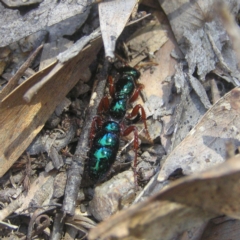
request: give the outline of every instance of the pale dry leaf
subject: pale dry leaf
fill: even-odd
[[[32,76],[17,88],[1,102],[0,107],[1,114],[0,117],[0,123],[1,127],[0,132],[0,142],[1,148],[0,161],[1,167],[0,172],[0,176],[3,176],[12,165],[29,145],[42,128],[49,117],[59,103],[64,97],[80,79],[81,75],[93,60],[101,46],[101,40],[97,39],[90,44],[92,45],[87,47],[75,57],[63,64],[59,63],[50,66]],[[48,74],[52,69],[56,65],[58,70],[54,73],[51,72],[51,77],[47,83],[41,88],[30,103],[26,103],[23,99],[23,95],[33,86],[43,78],[48,76]]]
[[[164,116],[166,115],[170,115],[177,103],[178,103],[179,99],[175,98],[174,101],[169,101],[171,95],[172,83],[166,83],[165,79],[174,75],[175,71],[175,65],[177,64],[176,60],[171,57],[171,53],[174,48],[177,48],[172,37],[170,37],[166,43],[153,55],[155,55],[154,62],[158,64],[151,69],[147,70],[143,72],[140,79],[140,83],[144,85],[143,93],[145,93],[147,101],[144,105],[145,110],[154,114],[155,119],[158,119],[153,121],[160,121],[158,120],[161,116],[161,123],[163,120],[165,129],[168,122],[170,122],[171,116]],[[150,108],[148,111],[148,99],[151,99],[151,95],[158,99],[159,103],[161,101],[162,104],[160,108],[159,107],[153,112]],[[154,129],[154,135],[161,136],[161,141],[166,150],[168,148],[170,143],[168,137],[165,135],[166,129],[162,131],[157,132]],[[140,104],[144,104],[138,100]]]
[[[188,78],[187,74],[183,71],[183,67],[181,63],[176,66],[176,72],[173,79],[174,80],[174,84],[176,88],[178,93],[181,93],[181,100],[175,109],[173,117],[172,125],[172,129],[173,135],[171,139],[171,147],[167,149],[168,153],[172,152],[173,149],[184,139],[191,129],[195,126],[206,111],[206,109],[200,101],[199,97],[194,91],[190,91],[188,84]]]
[[[188,74],[188,78],[191,85],[196,93],[199,97],[205,108],[208,109],[212,106],[209,100],[206,92],[203,86],[200,81],[199,81],[194,77],[192,75]]]
[[[185,230],[194,226],[199,226],[203,222],[216,215],[205,212],[199,208],[191,208],[181,204],[165,201],[154,201],[156,202],[146,201],[142,203],[134,206],[115,215],[114,215],[104,222],[100,223],[97,227],[92,229],[89,234],[89,240],[100,239],[120,239],[129,240],[146,239],[157,240],[161,239],[166,240],[170,240]]]
[[[231,81],[235,86],[239,86],[239,72],[237,68],[237,61],[236,56],[232,49],[232,45],[226,32],[219,18],[218,14],[215,13],[214,2],[213,0],[209,1],[204,1],[200,0],[196,1],[188,1],[184,0],[174,1],[166,1],[158,0],[167,15],[175,36],[183,53],[185,54],[189,69],[189,73],[192,74],[196,71],[201,81],[205,81],[205,76],[211,71],[212,71],[219,65],[224,71],[232,76]],[[224,1],[232,11],[232,13],[236,13],[240,3],[236,0]]]
[[[138,30],[127,40],[126,44],[130,50],[132,54],[132,58],[133,58],[129,65],[134,67],[136,65],[142,60],[150,55],[152,56],[155,52],[159,50],[162,45],[165,44],[168,39],[166,30],[163,29],[163,28],[157,20],[150,22],[143,27]],[[135,57],[137,57],[138,61],[135,61]]]
[[[238,240],[240,235],[240,220],[224,217],[220,217],[214,219],[209,222],[205,230],[200,239],[203,240],[224,240],[229,239],[234,240]]]
[[[89,239],[137,239],[141,238],[146,239],[161,239],[168,240],[172,239],[182,232],[190,228],[199,226],[203,223],[216,216],[224,214],[234,217],[240,218],[240,210],[239,201],[240,193],[239,189],[240,169],[240,155],[228,161],[223,163],[218,166],[197,174],[182,178],[176,181],[149,199],[133,206],[111,217],[106,221],[101,223],[95,228],[90,231]]]
[[[42,2],[44,0],[30,0],[26,1],[16,0],[18,1],[14,0],[3,0],[1,1],[9,7],[15,7],[26,6],[34,4],[38,4]]]
[[[168,201],[184,204],[188,206],[195,207],[199,207],[206,211],[214,213],[221,215],[226,215],[240,220],[240,207],[239,202],[240,190],[239,186],[240,182],[240,156],[238,155],[225,162],[209,169],[203,172],[194,174],[180,179],[176,181],[171,185],[161,192],[162,193],[155,197],[155,200]]]
[[[207,9],[203,6],[206,5],[203,1],[196,1],[180,0],[176,1],[172,0],[167,1],[161,0],[159,0],[159,2],[164,11],[167,15],[168,19],[170,23],[175,36],[178,42],[182,42],[182,37],[185,29],[190,29],[194,31],[202,26],[204,18],[204,16],[203,12]],[[209,1],[207,1],[207,5],[209,6],[213,0]],[[201,9],[200,7],[199,3],[200,5],[201,3]]]
[[[133,10],[138,1],[139,0],[113,0],[115,1],[109,0],[111,1],[106,1],[99,3],[99,14],[100,24],[106,57],[114,58],[114,55],[116,42],[119,36],[123,30],[127,22],[130,17]]]
[[[240,88],[235,88],[219,100],[203,117],[200,121],[191,131],[188,135],[170,154],[164,163],[159,174],[158,180],[161,181],[168,179],[169,175],[177,169],[182,168],[183,174],[187,175],[204,170],[210,167],[225,161],[227,152],[226,148],[226,144],[230,142],[235,144],[236,148],[239,144],[240,118]]]

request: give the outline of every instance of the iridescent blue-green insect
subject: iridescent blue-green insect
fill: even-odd
[[[135,154],[134,165],[135,177],[136,175],[138,141],[138,131],[136,127],[132,125],[132,126],[125,127],[123,122],[125,118],[130,119],[138,116],[140,110],[141,112],[140,119],[143,120],[147,136],[150,139],[146,123],[146,115],[144,109],[140,104],[135,106],[130,114],[126,114],[127,108],[129,103],[135,101],[139,95],[140,90],[143,88],[143,85],[137,83],[137,80],[140,76],[140,72],[134,68],[128,67],[124,67],[119,70],[120,76],[115,86],[110,75],[109,80],[109,91],[112,98],[111,103],[107,96],[106,96],[101,100],[98,109],[98,115],[93,119],[90,136],[91,147],[88,154],[89,159],[88,162],[88,174],[93,181],[98,181],[103,179],[109,171],[115,160],[119,149],[119,137],[129,135],[132,131],[134,134],[134,148]]]

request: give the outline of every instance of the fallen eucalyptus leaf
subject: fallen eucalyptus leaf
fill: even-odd
[[[234,240],[238,240],[240,235],[240,220],[233,219],[228,217],[220,217],[210,220],[205,230],[203,236],[202,234],[201,240],[224,240],[229,239]]]
[[[80,79],[81,75],[93,60],[101,46],[101,41],[99,38],[94,41],[75,57],[63,63],[55,63],[32,76],[17,88],[1,102],[0,107],[1,114],[0,117],[0,123],[1,127],[0,132],[0,142],[1,148],[0,161],[1,167],[0,172],[0,176],[3,176],[6,172],[29,145],[42,128],[44,124],[57,106],[65,96]],[[27,92],[26,91],[44,78],[48,80],[39,90],[30,103],[26,103],[23,99],[23,95]],[[51,70],[51,76],[48,75]],[[52,71],[54,67],[54,72]]]
[[[227,143],[232,142],[236,148],[239,144],[240,118],[240,88],[235,88],[219,100],[203,117],[200,121],[191,131],[185,139],[173,150],[165,161],[159,173],[158,181],[163,181],[168,179],[169,175],[177,169],[182,168],[183,174],[187,175],[204,170],[210,167],[225,161],[227,152],[226,145]]]
[[[91,230],[89,235],[89,239],[161,239],[168,240],[172,239],[182,232],[194,226],[201,226],[201,224],[218,215],[224,214],[240,219],[240,207],[239,203],[240,191],[239,187],[240,179],[240,157],[238,156],[204,172],[179,179],[149,199],[133,206],[111,217],[104,222],[100,223],[97,227]]]
[[[152,56],[153,56],[155,52],[159,50],[167,41],[168,39],[166,30],[164,30],[163,26],[160,24],[158,20],[153,20],[138,30],[127,40],[126,44],[132,54],[131,55],[131,62],[129,62],[129,65],[133,67],[135,66],[141,61],[147,57]]]

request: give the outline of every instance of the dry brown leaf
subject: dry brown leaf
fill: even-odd
[[[170,154],[164,163],[159,175],[158,180],[161,181],[168,179],[169,175],[179,168],[182,168],[183,174],[187,175],[204,170],[217,164],[224,162],[226,158],[227,148],[226,144],[231,143],[237,146],[239,145],[240,117],[240,88],[235,88],[218,101],[203,117],[200,121],[191,131],[188,135]]]
[[[162,47],[159,51],[156,52],[154,61],[158,64],[155,68],[154,66],[154,71],[152,72],[149,70],[142,73],[140,81],[144,86],[144,91],[146,94],[148,98],[152,95],[156,96],[161,97],[168,99],[171,90],[171,86],[166,85],[162,85],[165,79],[169,76],[173,75],[175,72],[175,68],[176,60],[171,57],[170,54],[171,52],[174,48],[175,47],[172,41],[168,40]]]
[[[183,178],[176,182],[171,186],[164,191],[157,197],[154,199],[163,200],[167,200],[180,203],[185,204],[189,206],[200,207],[207,211],[216,213],[221,214],[225,214],[232,217],[240,219],[240,207],[239,202],[240,190],[239,186],[240,182],[240,156],[237,156],[223,163],[204,172]]]
[[[133,206],[133,207],[111,217],[106,221],[101,223],[95,228],[90,231],[89,236],[89,240],[100,239],[118,239],[131,240],[135,239],[168,240],[187,229],[201,224],[203,220],[206,220],[214,215],[205,212],[198,208],[187,207],[181,204],[173,203],[166,201],[159,201],[151,202],[147,201],[139,205]],[[187,218],[192,219],[187,222]]]
[[[167,94],[166,99],[168,99],[170,93],[171,86],[167,90],[168,86],[162,85],[167,77],[174,75],[175,71],[175,66],[177,62],[174,58],[171,57],[171,52],[174,50],[180,54],[179,49],[174,37],[171,32],[169,25],[165,24],[160,26],[162,30],[157,30],[161,33],[160,38],[163,40],[160,45],[161,47],[155,54],[154,62],[159,65],[153,66],[153,71],[149,70],[143,72],[140,79],[142,84],[144,84],[144,91],[149,99],[150,95],[155,95],[161,97],[165,97]],[[167,21],[166,17],[158,11],[154,13],[156,17],[160,23]],[[166,36],[167,35],[168,39],[166,42]]]
[[[201,240],[224,240],[228,239],[235,240],[239,240],[240,232],[240,220],[237,220],[226,217],[220,217],[218,218],[212,219],[208,224],[205,230],[203,236],[202,234]]]
[[[147,70],[143,72],[140,79],[140,83],[144,85],[143,91],[146,96],[147,100],[146,105],[145,103],[144,108],[148,115],[149,110],[148,105],[148,101],[152,96],[155,103],[163,103],[161,107],[157,106],[155,110],[162,111],[161,122],[163,122],[163,127],[167,129],[167,125],[171,120],[171,116],[165,116],[164,109],[174,109],[176,104],[178,103],[178,98],[170,102],[171,96],[172,83],[165,83],[166,78],[174,75],[175,71],[175,66],[178,62],[173,58],[171,57],[171,53],[174,49],[179,54],[179,49],[168,25],[161,26],[167,31],[168,40],[154,55],[154,62],[158,64],[151,69]],[[158,121],[154,120],[154,122],[148,125],[153,131],[150,128],[150,135],[152,132],[155,134],[153,138],[157,135],[161,135],[161,142],[165,149],[168,149],[170,143],[166,134],[167,130],[166,129],[158,131],[159,127],[158,128],[157,124],[162,124]],[[158,19],[158,21],[162,23],[166,22],[166,17],[162,15],[158,12],[154,13]],[[151,101],[149,106],[155,106]],[[138,98],[138,103],[143,104]],[[157,115],[156,111],[154,115]],[[160,116],[156,116],[156,119]]]
[[[183,231],[202,223],[215,216],[225,214],[233,217],[240,218],[240,207],[239,203],[240,193],[239,185],[240,181],[240,155],[216,167],[201,173],[179,179],[167,188],[148,200],[133,206],[111,217],[106,221],[99,224],[97,227],[90,231],[89,239],[160,239],[169,240],[176,236]]]
[[[155,52],[159,50],[162,46],[164,44],[165,44],[168,39],[167,34],[167,32],[159,22],[158,20],[154,20],[156,21],[152,21],[145,25],[134,33],[126,43],[126,44],[133,54],[132,54],[131,58],[132,58],[131,62],[129,62],[129,65],[133,67],[135,66],[144,59],[149,56],[153,56]]]
[[[0,177],[4,175],[6,172],[29,145],[42,128],[44,124],[59,103],[77,82],[81,77],[81,75],[93,60],[101,46],[101,40],[99,39],[92,42],[91,46],[86,47],[81,53],[64,64],[56,63],[41,71],[31,77],[6,97],[0,105],[0,127],[1,125],[0,134],[0,143],[1,147],[0,164],[1,165],[0,172]],[[51,77],[47,83],[41,88],[30,103],[26,103],[23,99],[23,96],[29,88],[30,88],[44,77],[52,70],[55,64],[55,69],[59,69],[53,74],[51,71]]]

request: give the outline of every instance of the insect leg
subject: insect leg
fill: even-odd
[[[126,118],[129,119],[133,118],[134,117],[138,116],[139,112],[140,109],[141,111],[140,119],[143,120],[145,132],[146,135],[150,142],[151,141],[152,143],[152,140],[149,133],[147,126],[146,119],[146,114],[144,108],[143,109],[142,105],[139,104],[135,106],[130,114],[127,114]]]
[[[130,103],[136,101],[137,97],[138,99],[139,93],[144,87],[144,85],[143,84],[139,84],[135,90],[133,94],[129,100]]]
[[[121,134],[122,136],[126,136],[130,134],[132,131],[134,134],[134,148],[135,156],[133,164],[134,178],[135,186],[138,186],[137,179],[137,173],[136,169],[137,165],[137,151],[139,146],[138,139],[138,131],[137,127],[133,126],[130,126],[126,128]]]

